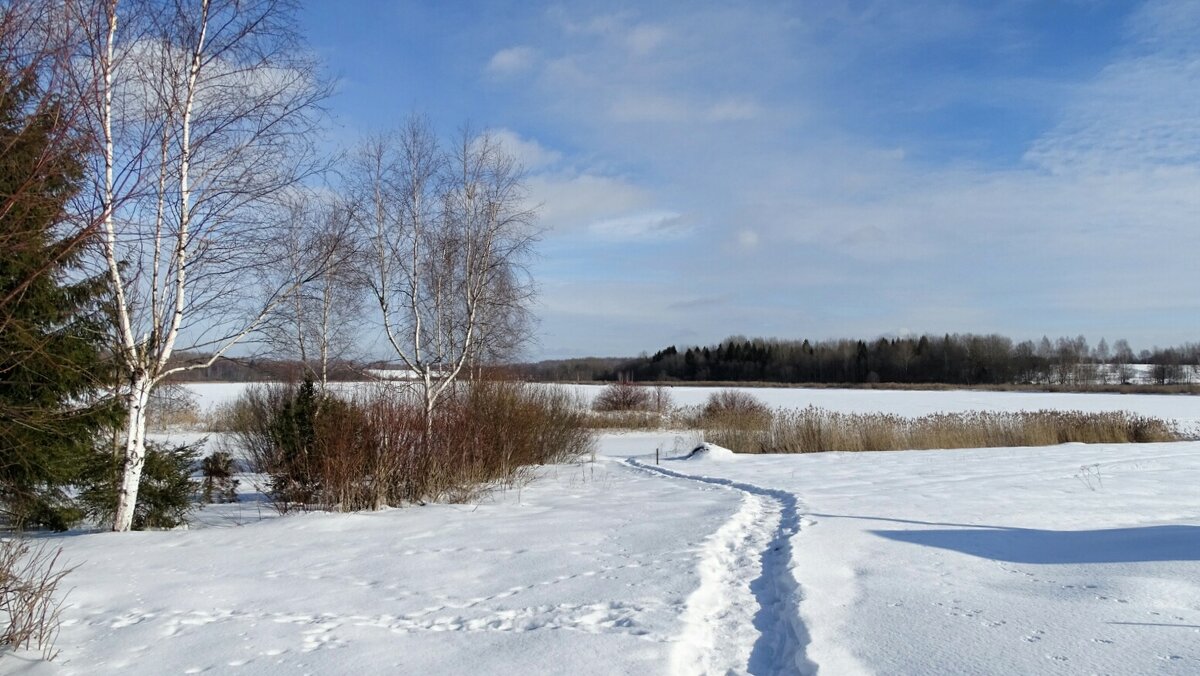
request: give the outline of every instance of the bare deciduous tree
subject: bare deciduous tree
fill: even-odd
[[[80,94],[87,103],[97,151],[92,174],[92,208],[103,225],[97,253],[111,281],[116,356],[120,372],[119,389],[127,408],[123,471],[113,529],[121,532],[130,528],[145,452],[146,403],[154,386],[174,373],[206,367],[253,332],[291,289],[276,288],[264,298],[247,293],[256,270],[266,263],[264,253],[284,219],[279,199],[314,169],[313,137],[317,124],[317,106],[327,93],[294,27],[294,4],[286,0],[198,0],[191,4],[154,0],[78,0],[74,18],[87,34]],[[171,363],[173,353],[182,350],[210,355],[193,363]]]
[[[536,239],[535,214],[527,207],[522,170],[492,136],[464,130],[449,149],[443,149],[426,121],[414,116],[397,132],[372,139],[361,147],[349,180],[365,254],[364,280],[379,309],[384,336],[403,364],[415,374],[424,406],[427,439],[439,398],[470,365],[514,348],[524,336],[533,289],[525,267]]]
[[[324,390],[328,384],[331,366],[349,361],[356,346],[361,320],[363,300],[363,286],[356,264],[359,258],[356,240],[353,235],[353,208],[339,197],[325,193],[297,195],[290,205],[288,226],[273,253],[276,264],[268,269],[264,286],[268,289],[287,287],[292,289],[273,320],[264,325],[264,332],[270,343],[279,354],[298,360],[306,377],[311,378]]]

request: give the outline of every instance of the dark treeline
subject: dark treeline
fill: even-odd
[[[516,367],[516,371],[526,380],[554,382],[579,382],[616,380],[618,375],[632,360],[628,358],[600,357],[578,358],[540,361],[534,364],[524,364]]]
[[[297,382],[303,380],[306,374],[305,366],[297,360],[264,358],[223,358],[218,358],[209,368],[182,372],[170,378],[170,382]],[[329,379],[336,381],[355,381],[364,379],[364,369],[377,367],[374,365],[359,365],[346,362],[338,362],[330,365]],[[170,362],[171,366],[207,362],[211,355],[186,352],[173,355]]]
[[[1126,340],[1117,340],[1110,346],[1104,338],[1092,347],[1083,336],[1018,342],[998,335],[946,334],[864,341],[847,339],[819,341],[732,337],[716,345],[684,347],[670,346],[651,355],[622,361],[589,359],[548,362],[530,367],[529,376],[549,380],[719,381],[752,381],[793,383],[889,383],[969,385],[1038,384],[1056,385],[1179,384],[1200,381],[1200,343],[1134,353]]]

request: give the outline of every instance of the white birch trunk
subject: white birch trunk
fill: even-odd
[[[135,380],[127,397],[128,406],[124,457],[116,510],[112,530],[116,532],[124,532],[131,530],[134,515],[139,484],[145,460],[146,410],[152,385],[151,379],[144,377]]]
[[[181,155],[179,171],[180,220],[172,252],[175,264],[174,296],[176,305],[166,321],[156,321],[152,327],[152,335],[165,335],[157,355],[151,353],[152,345],[147,345],[135,356],[141,363],[137,364],[129,400],[130,408],[127,420],[125,457],[113,526],[115,532],[124,532],[131,529],[145,458],[146,407],[150,392],[165,370],[173,352],[183,318],[188,288],[186,275],[188,258],[190,184],[191,120],[198,76],[204,51],[210,0],[202,0],[201,5],[200,34],[191,56],[186,87],[186,94],[181,113]],[[116,270],[114,255],[110,257],[110,269]],[[153,279],[152,284],[157,293],[159,279]],[[126,311],[122,301],[121,311]]]

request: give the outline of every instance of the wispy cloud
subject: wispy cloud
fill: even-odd
[[[630,28],[625,38],[626,43],[631,53],[640,57],[648,56],[667,39],[669,34],[666,30],[659,26],[644,24],[639,24]]]
[[[674,240],[687,236],[693,230],[681,214],[673,211],[650,211],[625,215],[620,217],[593,222],[588,228],[591,233],[603,239],[611,241],[628,242]]]
[[[534,139],[523,138],[511,129],[500,128],[491,130],[492,137],[528,171],[535,171],[542,170],[561,161],[563,156],[561,152],[547,148]]]
[[[531,202],[539,207],[540,222],[553,233],[569,233],[582,231],[591,224],[652,206],[654,202],[653,193],[623,178],[586,173],[574,174],[567,172],[546,172],[532,175],[528,180]]]
[[[1147,4],[1131,20],[1132,43],[1126,48],[1124,56],[1105,67],[1096,77],[1078,86],[1063,112],[1061,121],[1029,149],[1026,159],[1053,172],[1114,173],[1158,167],[1200,164],[1200,56],[1200,5],[1193,2],[1156,2]]]
[[[638,94],[628,93],[619,96],[609,107],[609,112],[613,120],[621,122],[681,122],[690,116],[691,109],[687,102],[675,97],[659,93]]]
[[[525,46],[515,46],[502,49],[493,54],[486,65],[486,72],[491,75],[501,77],[512,76],[527,71],[533,67],[537,59],[537,51],[531,47]]]

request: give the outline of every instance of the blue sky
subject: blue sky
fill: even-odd
[[[1000,332],[1017,338],[1085,334],[1093,341],[1126,337],[1138,348],[1200,340],[1200,4],[1193,1],[1022,0],[1009,2],[883,1],[601,3],[309,1],[303,16],[305,31],[336,79],[334,139],[341,144],[400,121],[411,111],[425,112],[447,133],[466,121],[496,130],[524,162],[546,232],[534,271],[541,289],[539,342],[529,356],[629,355],[675,343],[712,343],[732,334],[814,338],[957,332]]]

